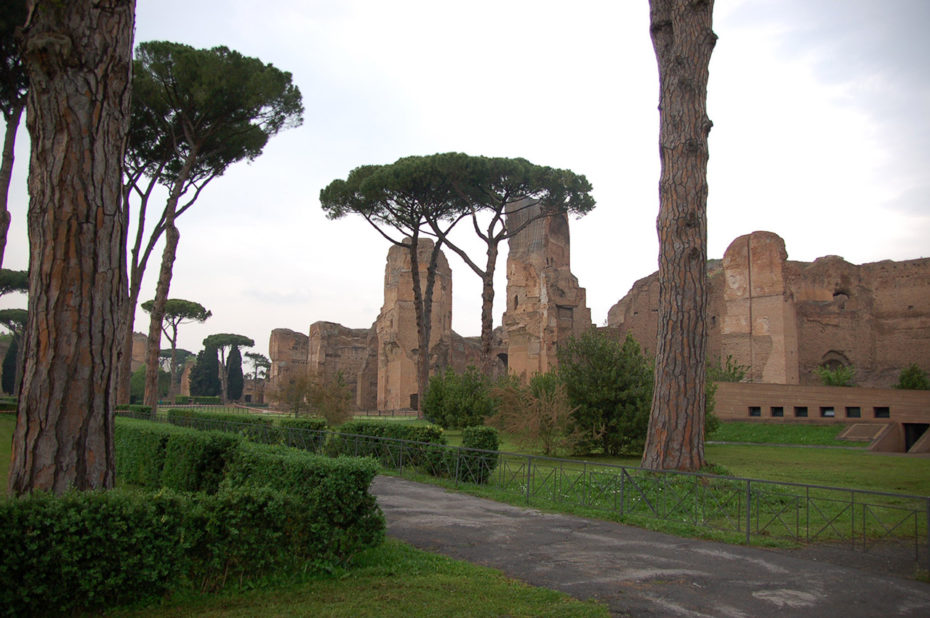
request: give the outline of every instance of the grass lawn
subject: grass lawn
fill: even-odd
[[[783,423],[758,423],[734,421],[721,423],[717,430],[708,437],[710,441],[805,445],[825,445],[829,446],[866,447],[869,442],[857,442],[835,439],[846,428],[846,424],[834,424],[822,425]]]
[[[507,578],[496,571],[417,550],[398,541],[389,539],[381,547],[369,550],[358,556],[352,569],[328,578],[267,589],[197,598],[134,611],[111,611],[106,616],[243,616],[380,616],[511,616],[604,617],[609,615],[605,606],[590,602],[580,602],[555,591],[531,587]]]

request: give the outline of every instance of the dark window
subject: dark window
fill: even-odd
[[[794,417],[804,418],[808,417],[808,408],[805,406],[795,406],[794,411]]]
[[[770,412],[772,417],[784,417],[784,408],[780,406],[774,406],[770,408]]]
[[[874,418],[890,418],[890,407],[874,407]]]
[[[856,406],[857,407],[846,407],[846,416],[849,418],[861,418],[861,408]]]
[[[760,417],[761,415],[761,407],[753,406],[748,407],[749,412],[749,416],[752,417]]]
[[[835,411],[833,407],[820,407],[820,417],[826,417],[830,418],[835,417]]]

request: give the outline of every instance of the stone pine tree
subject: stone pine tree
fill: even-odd
[[[131,350],[132,323],[143,271],[156,241],[163,233],[165,240],[148,333],[146,392],[145,404],[155,408],[157,403],[157,361],[160,345],[161,327],[180,235],[175,222],[196,200],[206,185],[239,160],[252,160],[260,155],[269,138],[282,130],[302,123],[303,106],[300,91],[292,82],[291,74],[227,48],[198,49],[171,42],[148,42],[139,45],[133,65],[133,88],[132,129],[125,161],[127,181],[126,200],[134,196],[139,202],[134,240],[130,251],[131,261],[128,300],[121,317],[124,350]],[[169,192],[163,211],[147,242],[143,242],[145,213],[152,187],[159,184],[167,187]],[[128,365],[123,363],[121,374],[128,375]]]
[[[209,335],[203,342],[205,348],[212,348],[218,351],[219,356],[218,363],[218,376],[220,381],[221,389],[220,395],[223,404],[227,403],[229,396],[229,354],[234,348],[239,355],[239,347],[251,347],[255,345],[253,340],[243,335],[226,333]],[[239,372],[241,377],[241,356],[239,356]]]
[[[464,202],[453,186],[460,180],[447,173],[449,169],[442,162],[442,158],[456,155],[434,155],[401,158],[393,164],[361,166],[352,171],[345,180],[336,179],[320,192],[321,206],[330,219],[336,219],[351,213],[361,216],[388,241],[407,250],[411,261],[411,273],[419,353],[417,359],[418,407],[428,386],[431,327],[432,297],[442,240],[457,222],[467,215]],[[426,286],[421,285],[418,246],[421,237],[430,230],[430,222],[441,222],[441,232],[432,249],[426,271]]]
[[[706,221],[708,137],[712,124],[706,113],[706,96],[709,60],[717,38],[712,31],[713,0],[650,0],[650,29],[659,70],[660,96],[660,145],[661,173],[659,188],[660,203],[657,227],[660,248],[659,269],[658,330],[655,364],[655,384],[642,466],[651,469],[699,470],[704,464],[704,439],[706,340]]]
[[[260,353],[246,352],[244,355],[252,369],[251,379],[256,381],[267,378],[267,373],[271,366],[271,362],[267,357]]]
[[[16,495],[39,489],[57,492],[110,487],[114,484],[113,401],[114,370],[119,350],[116,337],[125,270],[125,231],[122,213],[121,163],[129,126],[131,61],[135,8],[134,0],[29,0],[29,18],[23,29],[24,62],[30,86],[27,98],[27,126],[31,139],[28,221],[30,253],[28,319],[23,338],[24,365],[9,476],[9,492]]]
[[[522,158],[495,158],[471,156],[457,153],[451,153],[434,158],[442,173],[455,180],[454,189],[462,199],[467,213],[471,218],[474,231],[486,246],[484,267],[443,233],[442,221],[429,220],[432,232],[444,241],[482,280],[481,337],[482,362],[484,371],[489,374],[493,365],[492,350],[494,279],[500,243],[513,237],[537,220],[557,214],[571,213],[583,216],[595,207],[595,202],[590,193],[592,187],[585,177],[570,171],[535,165]],[[518,225],[508,221],[507,214],[513,214],[516,210],[532,208],[538,203],[540,207],[535,215],[522,218]]]
[[[203,323],[212,316],[212,312],[196,302],[183,299],[168,299],[165,305],[162,329],[171,346],[170,365],[169,373],[171,377],[171,385],[169,391],[169,398],[173,400],[174,396],[177,395],[178,371],[179,364],[177,356],[177,349],[178,329],[180,325],[194,322]],[[143,310],[150,313],[154,305],[154,300],[149,300],[141,305]]]
[[[26,0],[4,0],[0,5],[0,106],[5,124],[4,140],[0,157],[0,266],[2,266],[10,220],[8,205],[8,197],[14,159],[15,139],[26,102],[26,95],[28,88],[28,79],[19,46],[16,40],[16,29],[25,23],[27,14]]]

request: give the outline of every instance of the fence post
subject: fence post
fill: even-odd
[[[926,512],[926,528],[925,532],[926,536],[927,552],[927,569],[930,573],[930,498],[925,498]]]
[[[747,479],[746,484],[746,542],[747,546],[750,545],[751,523],[751,481]]]
[[[532,460],[532,456],[528,456],[527,462],[526,483],[525,499],[528,506],[530,503],[530,490],[531,482]]]

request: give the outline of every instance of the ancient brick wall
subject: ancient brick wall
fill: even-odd
[[[813,370],[823,365],[855,367],[858,386],[887,387],[895,383],[900,370],[913,362],[930,370],[930,260],[888,261],[856,266],[834,255],[820,258],[812,263],[788,261],[783,240],[770,232],[757,232],[733,240],[720,266],[709,262],[708,346],[711,357],[732,355],[738,362],[749,367],[751,380],[764,383],[815,385],[820,382]],[[646,350],[653,351],[657,325],[654,311],[659,297],[656,273],[639,281],[608,313],[608,325],[633,334]]]
[[[309,342],[308,336],[289,329],[274,329],[271,333],[269,343],[269,355],[271,362],[271,366],[269,374],[269,390],[273,393],[289,381],[298,377],[307,375],[308,364]]]
[[[542,373],[557,365],[556,350],[559,343],[592,327],[590,311],[586,305],[586,293],[570,270],[570,240],[568,218],[562,214],[537,219],[509,240],[509,250],[507,264],[507,307],[502,319],[503,337],[507,344],[507,362],[510,373],[527,378],[538,372]],[[538,215],[540,206],[519,201],[508,208],[508,227],[513,228]]]

